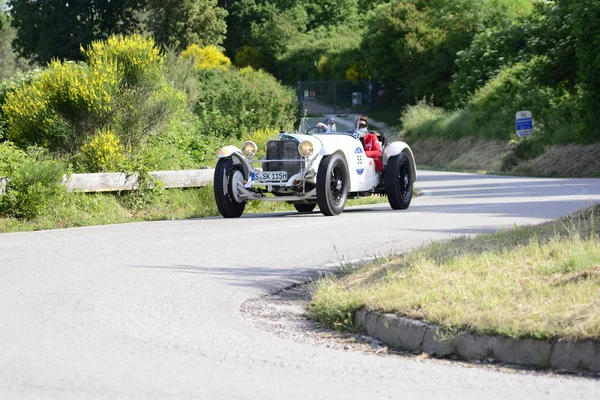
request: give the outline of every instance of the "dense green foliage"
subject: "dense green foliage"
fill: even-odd
[[[475,136],[496,139],[516,139],[515,128],[515,110],[530,110],[535,117],[536,140],[542,144],[559,143],[570,143],[578,140],[577,131],[573,128],[577,122],[577,106],[579,96],[562,87],[555,87],[535,83],[541,69],[546,67],[546,59],[537,57],[527,62],[515,64],[504,69],[470,97],[463,108],[451,111],[446,111],[425,102],[407,108],[402,115],[405,130],[412,139],[429,136],[440,136],[448,138],[458,138],[464,136]]]
[[[351,77],[356,79],[368,77],[365,64],[359,52],[360,38],[360,30],[350,26],[341,26],[328,29],[320,28],[301,36],[293,43],[289,45],[287,49],[280,57],[278,61],[279,69],[285,72],[284,78],[286,82],[292,83],[302,80],[314,80],[347,79],[347,73],[350,68],[356,69],[358,75]]]
[[[292,125],[295,108],[295,93],[290,89],[283,89],[270,74],[247,67],[239,71],[231,69],[225,70],[215,69],[197,71],[198,77],[197,99],[194,105],[195,112],[208,123],[204,128],[204,134],[240,138],[247,135],[254,130],[265,128],[286,128]]]
[[[596,0],[250,0],[130,0],[70,2],[11,0],[0,11],[0,142],[9,140],[24,152],[32,146],[46,150],[49,157],[63,161],[65,169],[78,172],[191,168],[213,164],[215,151],[223,142],[291,126],[295,111],[295,92],[279,83],[293,85],[302,80],[369,80],[385,93],[369,104],[387,104],[401,119],[408,137],[477,135],[505,140],[515,139],[514,112],[529,109],[535,117],[536,138],[521,148],[531,155],[547,144],[579,142],[586,143],[600,140],[600,52],[600,3]],[[25,73],[25,62],[37,67]],[[11,158],[11,165],[28,164]],[[24,183],[28,171],[21,171]]]
[[[518,24],[509,24],[504,26],[491,28],[476,35],[468,48],[457,53],[457,69],[453,77],[451,88],[454,104],[463,105],[475,91],[500,72],[503,68],[527,57],[523,52],[526,42],[523,26]]]
[[[63,166],[57,162],[45,160],[38,161],[24,151],[19,149],[10,142],[2,142],[0,146],[0,177],[9,177],[2,184],[6,193],[0,197],[0,215],[5,215],[11,217],[30,219],[38,215],[48,208],[52,206],[64,189],[61,184],[63,175]]]
[[[418,120],[424,119],[423,115],[416,117],[419,110],[427,113],[423,105],[405,112],[403,121],[407,131],[420,135],[428,131],[430,135],[459,136],[476,134],[505,139],[515,137],[514,112],[521,110],[532,110],[536,125],[536,141],[547,144],[577,142],[590,142],[600,140],[600,120],[596,111],[600,107],[599,94],[600,81],[598,75],[600,64],[597,48],[600,44],[600,3],[575,0],[535,2],[531,13],[506,25],[493,26],[478,33],[467,49],[458,53],[457,68],[452,85],[453,102],[441,103],[445,106],[457,105],[465,108],[426,120],[425,124],[414,124]]]
[[[482,0],[476,1],[468,0],[442,1],[396,0],[380,6],[369,14],[366,22],[367,28],[361,47],[370,70],[375,78],[402,90],[406,102],[410,103],[424,96],[432,96],[436,104],[444,105],[450,102],[450,87],[452,76],[456,69],[455,60],[458,52],[468,47],[475,35],[489,27],[502,25],[527,9],[528,1],[508,0],[502,1]]]
[[[113,34],[132,32],[137,22],[134,12],[142,4],[143,0],[113,0],[109,2],[100,2],[93,0],[66,1],[44,0],[33,1],[25,0],[8,0],[13,25],[17,30],[17,36],[14,44],[20,55],[45,64],[55,58],[74,60],[82,60],[81,46],[86,46],[97,40],[105,39]]]
[[[221,45],[225,37],[226,27],[225,18],[228,12],[217,6],[217,0],[148,0],[148,27],[158,44],[181,51],[194,43],[202,46],[215,45]]]
[[[13,76],[19,69],[24,68],[25,64],[15,53],[12,48],[12,42],[16,36],[16,30],[10,25],[10,16],[1,10],[1,3],[0,6],[0,80]]]
[[[577,70],[580,83],[584,93],[583,100],[584,113],[583,117],[586,123],[582,128],[583,139],[596,141],[600,140],[600,115],[598,111],[600,107],[600,54],[598,50],[600,43],[600,1],[575,0],[571,1],[563,0],[559,3],[569,6],[569,17],[576,43],[577,65]]]
[[[47,208],[51,206],[61,192],[64,192],[65,188],[61,185],[63,173],[63,167],[60,163],[51,161],[45,161],[25,160],[19,164],[13,171],[6,185],[6,194],[0,197],[0,213],[12,217],[30,219],[40,214]]]

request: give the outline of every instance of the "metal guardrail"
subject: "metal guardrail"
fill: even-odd
[[[121,191],[136,190],[138,187],[138,174],[116,173],[95,173],[64,175],[62,184],[66,186],[68,192],[80,191],[81,192],[100,192]],[[167,171],[158,171],[148,172],[149,175],[163,184],[165,188],[180,188],[201,187],[212,183],[215,169],[207,168],[206,169]],[[7,181],[5,178],[0,178],[0,195],[5,193]]]

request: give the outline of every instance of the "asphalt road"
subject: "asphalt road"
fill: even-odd
[[[385,357],[318,347],[276,337],[249,324],[239,312],[244,300],[270,293],[305,278],[324,266],[406,250],[434,240],[465,234],[493,232],[502,227],[534,223],[567,214],[600,199],[600,180],[519,178],[421,171],[418,186],[426,195],[415,199],[407,211],[392,211],[387,204],[350,208],[338,217],[324,217],[318,212],[307,215],[284,213],[245,216],[231,220],[219,218],[155,222],[0,235],[0,399],[59,398],[340,399],[428,398],[451,399],[478,398],[551,399],[600,398],[600,379],[496,371],[410,357]]]

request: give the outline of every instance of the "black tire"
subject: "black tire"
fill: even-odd
[[[316,207],[316,203],[308,203],[310,204],[305,203],[302,203],[298,204],[294,204],[295,209],[299,212],[302,213],[311,213],[315,208]]]
[[[233,189],[234,180],[239,179],[241,174],[243,180],[244,174],[240,165],[234,164],[232,159],[228,158],[223,158],[218,161],[215,169],[214,182],[214,192],[216,204],[221,215],[226,218],[236,218],[241,216],[245,210],[246,201],[239,199]]]
[[[349,183],[348,174],[345,162],[341,155],[337,153],[332,155],[323,157],[318,169],[317,178],[317,202],[322,213],[327,216],[339,215],[343,211],[349,189]]]
[[[390,157],[387,164],[385,174],[385,186],[390,206],[395,210],[406,209],[409,207],[412,198],[413,180],[411,166],[409,157],[404,152],[397,155]]]

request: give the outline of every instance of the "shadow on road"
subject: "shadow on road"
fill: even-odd
[[[215,267],[209,266],[187,265],[160,266],[154,265],[133,265],[128,268],[151,269],[155,269],[168,271],[174,273],[198,274],[216,277],[217,280],[224,281],[228,284],[233,286],[258,288],[270,294],[280,291],[283,287],[288,287],[297,283],[305,282],[311,279],[315,279],[327,271],[324,269],[310,269],[294,270],[282,268],[274,268],[255,266],[231,267]]]

